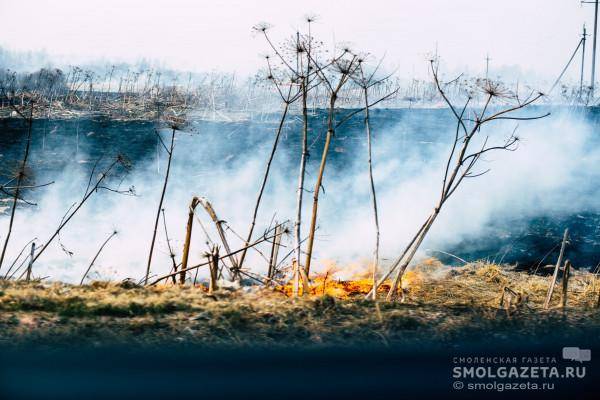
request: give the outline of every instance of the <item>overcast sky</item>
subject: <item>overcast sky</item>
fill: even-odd
[[[303,15],[310,12],[320,16],[315,32],[325,41],[351,42],[356,48],[380,56],[386,53],[386,63],[403,74],[423,76],[427,67],[425,59],[437,46],[448,70],[484,71],[486,53],[490,54],[492,68],[518,65],[522,71],[549,79],[557,76],[576,45],[584,22],[592,29],[593,6],[581,6],[579,0],[318,0],[217,0],[207,1],[179,0],[159,1],[137,0],[32,0],[26,1],[0,0],[0,14],[2,18],[1,46],[16,50],[40,50],[79,62],[84,59],[105,59],[133,61],[141,57],[164,62],[169,66],[189,70],[222,70],[250,73],[261,65],[262,61],[258,55],[266,51],[265,43],[251,34],[251,27],[262,20],[272,23],[274,39],[281,38],[303,27]],[[578,66],[574,66],[570,77],[576,77]]]

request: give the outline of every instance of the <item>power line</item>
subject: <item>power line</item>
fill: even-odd
[[[548,94],[550,94],[557,85],[562,78],[567,69],[573,60],[579,49],[584,41],[583,37],[579,42],[568,62],[557,79],[556,80],[550,90]]]

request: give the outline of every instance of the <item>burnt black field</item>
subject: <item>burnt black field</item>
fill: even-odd
[[[534,206],[512,212],[508,203],[497,219],[489,221],[477,231],[439,249],[470,261],[484,259],[494,262],[517,264],[524,269],[554,263],[563,231],[567,226],[572,233],[568,256],[577,267],[594,268],[600,263],[600,204],[597,184],[589,182],[588,187],[577,187],[577,196],[590,197],[585,208],[570,209],[559,204],[538,209]],[[29,165],[31,178],[37,183],[50,180],[60,181],[70,170],[89,171],[97,158],[124,154],[132,163],[131,175],[153,164],[157,156],[156,122],[152,121],[117,121],[90,117],[69,120],[38,119],[33,122],[32,150]],[[174,164],[192,163],[193,175],[210,174],[214,167],[235,174],[255,157],[262,163],[267,157],[279,115],[251,116],[244,121],[194,121],[177,137]],[[447,154],[455,123],[447,109],[377,109],[372,112],[375,151],[375,172],[377,176],[378,159],[410,159],[405,168],[397,171],[398,182],[379,182],[379,186],[402,185],[402,179],[426,169],[441,167],[440,161]],[[350,178],[365,147],[362,119],[359,114],[337,131],[331,150],[327,174],[333,179]],[[17,119],[0,120],[0,175],[5,182],[14,172],[22,155],[26,131],[24,122]],[[293,180],[300,153],[299,137],[301,122],[299,116],[292,114],[282,135],[276,159],[278,168],[289,172]],[[324,140],[325,114],[317,111],[311,115],[310,149],[308,181],[317,167]],[[554,114],[568,114],[586,122],[594,130],[598,125],[600,114],[597,109],[577,110],[551,109]],[[202,179],[186,183],[185,176],[175,175],[172,186],[194,184],[202,191]],[[44,207],[44,188],[31,194],[41,211]],[[428,253],[448,264],[458,263],[456,259],[439,252]],[[597,139],[589,143],[591,152],[600,143]],[[468,182],[460,191],[470,191]],[[384,140],[386,144],[377,149],[377,143]],[[543,107],[529,112],[546,111]],[[153,178],[161,180],[159,171]],[[533,122],[527,129],[536,129]],[[559,189],[568,192],[571,188]]]

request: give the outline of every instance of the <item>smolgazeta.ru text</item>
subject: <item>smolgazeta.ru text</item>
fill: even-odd
[[[556,367],[542,366],[528,367],[530,366],[512,367],[486,367],[482,366],[478,367],[470,366],[457,366],[453,368],[452,378],[457,378],[514,378],[525,379],[568,378],[584,378],[586,374],[586,368],[583,366],[570,366],[562,368]]]

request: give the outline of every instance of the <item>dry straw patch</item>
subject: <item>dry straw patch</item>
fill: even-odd
[[[103,315],[130,316],[205,309],[218,299],[218,303],[229,302],[235,303],[260,301],[262,308],[282,307],[282,303],[291,302],[292,284],[272,289],[254,287],[249,290],[234,292],[221,290],[213,296],[207,294],[204,286],[191,287],[186,286],[159,285],[148,287],[130,286],[112,282],[94,282],[88,285],[78,286],[59,283],[13,282],[0,282],[0,309],[8,311],[13,310],[48,311],[66,315]],[[468,264],[461,267],[447,267],[435,260],[429,259],[407,271],[403,278],[404,303],[441,306],[468,306],[482,308],[500,308],[500,301],[505,286],[521,296],[519,305],[535,309],[541,309],[551,278],[514,271],[511,267],[481,262]],[[311,282],[309,299],[327,296],[341,300],[362,300],[372,287],[371,279],[359,275],[357,279],[342,280],[327,272],[316,276]],[[567,308],[595,308],[600,292],[600,277],[586,271],[574,271],[569,283]],[[551,303],[551,308],[560,306],[561,289],[558,285]],[[379,293],[385,293],[389,288],[390,282],[386,282],[379,288]]]
[[[432,270],[418,266],[412,271],[421,278],[418,286],[408,286],[408,298],[413,302],[450,306],[462,305],[469,306],[498,308],[505,287],[521,296],[518,306],[524,306],[534,309],[541,309],[550,283],[550,277],[533,275],[523,272],[514,271],[512,267],[482,262],[478,262],[450,269],[442,266]],[[590,308],[596,306],[600,292],[600,278],[587,271],[575,271],[569,281],[567,308]],[[559,307],[561,295],[561,290],[558,286],[552,297],[551,308]]]

